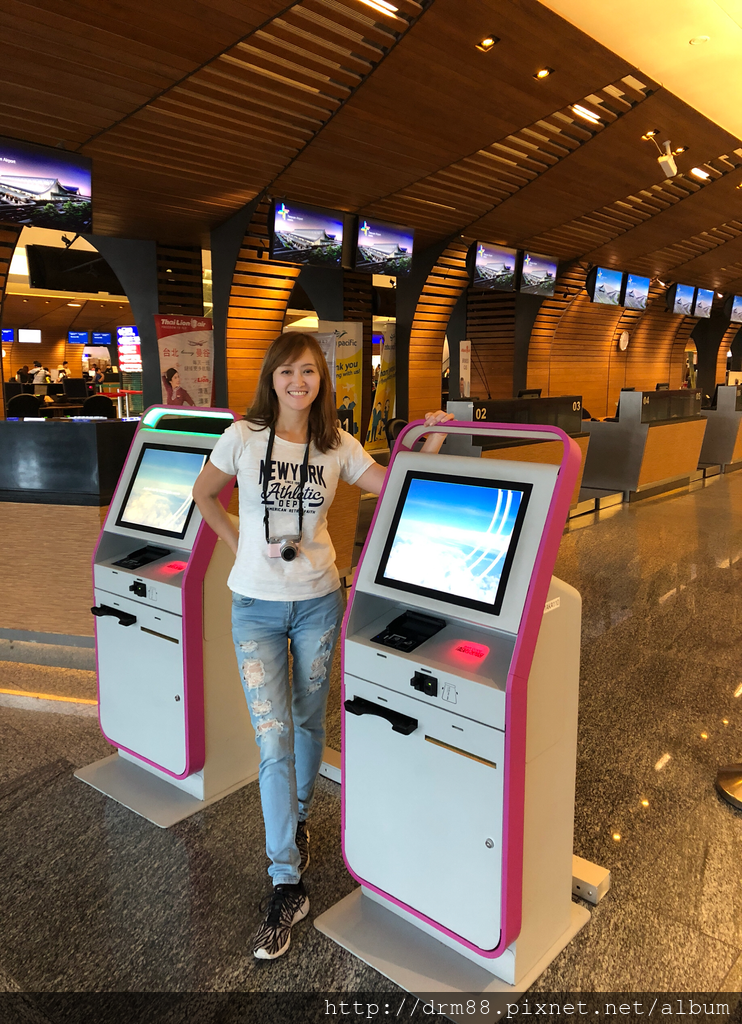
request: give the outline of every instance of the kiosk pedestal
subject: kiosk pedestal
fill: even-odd
[[[560,466],[429,455],[403,450],[423,429],[413,424],[400,436],[350,598],[343,632],[343,850],[348,868],[363,887],[316,920],[317,927],[401,985],[414,991],[514,991],[528,987],[589,918],[588,912],[572,903],[572,853],[581,609],[579,593],[551,576],[581,458],[577,445],[559,429],[471,424],[444,424],[446,433],[472,432],[562,441],[565,455]],[[437,964],[438,980],[421,968],[429,954]]]
[[[234,556],[201,519],[191,496],[192,485],[220,435],[236,418],[230,411],[152,408],[142,417],[94,555],[94,573],[99,715],[102,733],[119,752],[75,773],[77,777],[160,826],[168,827],[258,777],[259,759],[231,640],[231,595],[226,583]],[[231,486],[220,497],[226,507]]]

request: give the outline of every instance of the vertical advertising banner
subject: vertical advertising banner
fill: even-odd
[[[459,369],[460,373],[459,388],[459,395],[461,399],[469,398],[471,394],[471,340],[461,340],[459,347]]]
[[[163,404],[177,406],[187,405],[209,407],[212,403],[213,377],[213,333],[211,318],[170,315],[155,315],[154,319],[157,333]]]
[[[388,448],[388,443],[385,426],[389,419],[394,418],[396,407],[396,324],[389,324],[383,329],[384,339],[382,348],[379,378],[374,398],[371,418],[367,434],[365,447],[369,451]]]
[[[362,322],[333,322],[320,320],[318,324],[319,336],[333,333],[335,340],[335,378],[337,411],[341,427],[360,440],[360,432],[363,336],[363,326]]]

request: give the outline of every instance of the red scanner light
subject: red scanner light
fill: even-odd
[[[162,571],[169,574],[173,574],[184,571],[187,567],[187,563],[180,561],[174,561],[167,563],[162,567]]]
[[[454,644],[453,650],[461,658],[466,660],[479,661],[484,658],[489,654],[490,648],[486,645],[481,644],[469,641],[459,641]]]

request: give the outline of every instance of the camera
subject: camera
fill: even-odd
[[[293,561],[297,556],[299,551],[300,536],[290,536],[281,538],[271,538],[268,542],[268,553],[269,557],[274,558],[280,557],[287,562]]]

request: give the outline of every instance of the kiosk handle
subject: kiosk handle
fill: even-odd
[[[382,707],[361,697],[346,700],[344,705],[347,712],[360,716],[367,714],[386,719],[392,726],[392,730],[408,736],[418,728],[418,720],[391,709]]]
[[[118,610],[104,604],[98,606],[94,606],[90,609],[93,615],[97,617],[109,616],[113,616],[118,618],[120,625],[125,626],[130,626],[136,623],[136,616],[130,613]]]

